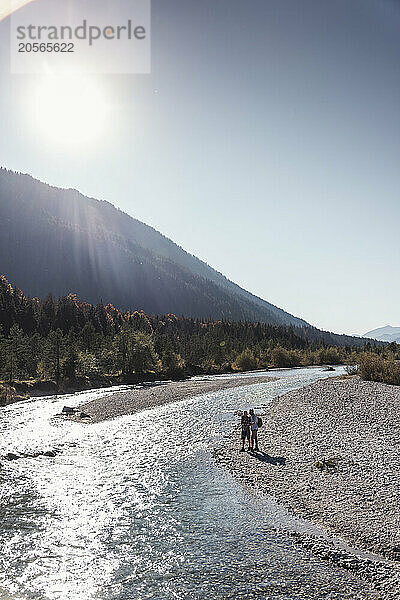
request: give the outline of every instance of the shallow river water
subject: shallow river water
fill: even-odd
[[[63,405],[76,405],[111,391],[99,390],[67,396],[34,399],[1,409],[0,415],[0,600],[7,600],[173,600],[272,599],[276,600],[369,598],[367,587],[342,570],[319,560],[295,545],[285,532],[289,529],[307,529],[307,524],[293,518],[272,501],[247,492],[227,472],[213,463],[212,452],[224,436],[231,435],[236,410],[264,406],[274,397],[328,375],[319,368],[274,371],[277,381],[219,391],[99,424],[85,425],[53,418]],[[60,448],[57,457],[28,458],[10,462],[1,459],[7,452],[29,452]]]

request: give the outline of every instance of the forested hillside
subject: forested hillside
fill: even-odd
[[[307,325],[304,321],[293,316],[242,289],[150,227],[122,212],[107,202],[88,198],[73,190],[57,189],[27,176],[0,169],[0,273],[23,288],[30,296],[44,297],[50,292],[57,297],[73,292],[86,301],[96,304],[102,300],[105,304],[112,303],[126,310],[142,309],[149,314],[173,313],[197,318],[244,320],[296,326]]]
[[[371,346],[370,341],[324,333],[312,328],[296,328],[249,322],[213,321],[180,317],[170,314],[152,317],[141,311],[122,311],[111,305],[98,304],[94,305],[80,301],[73,293],[55,300],[50,294],[44,299],[26,297],[19,288],[13,288],[4,277],[0,277],[0,378],[9,382],[31,378],[60,382],[106,375],[120,377],[122,381],[145,378],[146,373],[161,377],[174,377],[197,373],[215,373],[234,370],[248,370],[273,366],[284,367],[317,364],[337,364],[351,360],[355,352]]]

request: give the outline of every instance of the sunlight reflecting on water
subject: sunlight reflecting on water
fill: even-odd
[[[97,391],[68,397],[39,399],[7,408],[1,415],[0,453],[59,447],[62,452],[54,458],[42,457],[2,463],[0,474],[2,522],[0,532],[3,568],[0,577],[0,594],[11,593],[11,598],[51,600],[181,599],[274,598],[282,600],[292,598],[357,598],[362,586],[343,571],[322,563],[293,545],[283,532],[274,529],[293,525],[293,519],[274,502],[247,493],[229,475],[214,464],[210,451],[224,435],[231,434],[236,410],[266,404],[275,396],[321,377],[321,369],[304,369],[275,373],[282,378],[273,382],[225,390],[93,425],[88,425],[52,419],[64,404],[76,405],[105,391]]]

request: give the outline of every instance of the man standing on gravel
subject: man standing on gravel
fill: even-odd
[[[257,415],[254,413],[254,409],[250,409],[250,416],[251,438],[251,450],[259,451],[258,444],[258,428],[259,428]]]
[[[248,448],[250,451],[250,418],[248,415],[247,411],[244,411],[242,416],[241,419],[241,433],[242,447],[240,451],[244,452],[245,448],[245,444],[246,438],[248,441]]]

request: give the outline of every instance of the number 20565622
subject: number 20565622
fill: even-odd
[[[42,53],[46,52],[61,53],[69,53],[74,52],[74,43],[29,43],[31,42],[23,43],[22,42],[18,44],[18,52],[23,53]]]

